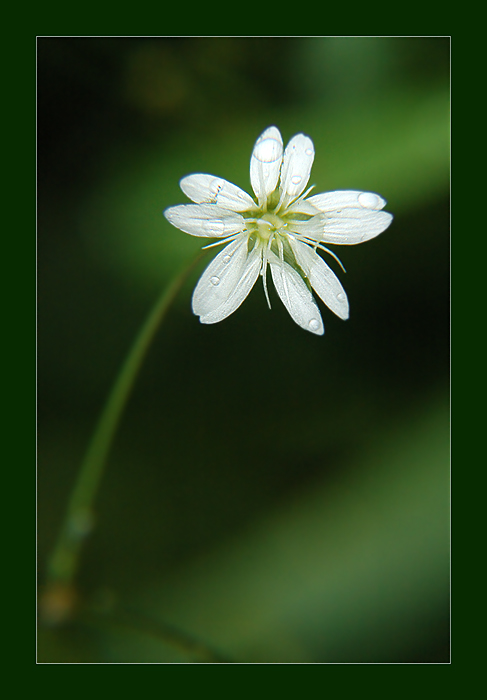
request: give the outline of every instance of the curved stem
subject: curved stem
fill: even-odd
[[[156,331],[188,275],[204,254],[200,254],[179,273],[161,295],[145,321],[129,352],[103,409],[81,466],[80,471],[69,501],[65,518],[48,564],[47,577],[47,592],[61,589],[67,591],[71,586],[77,571],[82,543],[92,528],[94,503],[109,451],[123,412],[148,349]]]
[[[117,609],[111,612],[86,609],[78,616],[77,621],[87,626],[98,628],[103,631],[120,629],[131,633],[151,637],[162,644],[170,647],[194,662],[215,663],[234,663],[230,658],[185,632],[157,619],[149,618],[138,612]]]

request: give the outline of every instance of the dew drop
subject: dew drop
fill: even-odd
[[[320,328],[320,324],[318,320],[316,319],[311,319],[309,322],[309,327],[312,331],[316,331]]]
[[[336,297],[338,301],[343,301],[344,297],[343,293],[339,292]]]
[[[220,283],[220,278],[216,276],[212,276],[210,279],[211,284],[215,286],[218,286]]]
[[[225,255],[223,258],[223,262],[226,264],[228,264],[229,263],[231,259],[231,255]]]
[[[223,220],[219,219],[210,219],[202,221],[202,227],[206,234],[210,237],[217,237],[222,235],[225,231],[225,225]]]
[[[305,150],[305,154],[308,156],[312,156],[313,154],[313,150],[312,148],[308,148]]]
[[[299,185],[300,184],[302,180],[302,176],[298,175],[294,175],[291,179],[292,184],[297,185]]]
[[[381,198],[376,195],[377,194],[371,193],[361,193],[358,197],[358,201],[361,206],[367,209],[376,210],[381,208]]]
[[[253,154],[256,159],[262,162],[269,163],[275,162],[281,158],[282,154],[282,145],[279,140],[272,138],[266,138],[256,145]]]

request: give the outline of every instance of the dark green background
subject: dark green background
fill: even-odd
[[[202,326],[190,311],[190,299],[199,271],[185,285],[151,348],[111,453],[97,503],[97,525],[84,550],[78,585],[85,605],[97,610],[97,625],[78,620],[63,628],[40,628],[38,646],[40,662],[198,662],[203,655],[174,647],[161,625],[170,624],[238,662],[449,662],[449,38],[356,38],[38,38],[38,76],[38,546],[40,582],[84,451],[106,396],[134,336],[159,292],[203,243],[171,227],[161,214],[164,208],[187,201],[177,183],[190,172],[213,172],[250,191],[248,166],[254,141],[269,124],[278,125],[285,140],[304,131],[315,141],[316,157],[310,180],[318,192],[340,189],[374,190],[386,198],[395,221],[379,238],[360,246],[334,247],[348,274],[327,258],[348,291],[351,320],[343,322],[322,306],[326,335],[318,339],[294,325],[271,286],[272,311],[268,310],[260,282],[236,314],[216,326]],[[128,609],[134,617],[131,624],[118,624]]]

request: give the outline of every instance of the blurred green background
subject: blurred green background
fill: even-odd
[[[183,288],[152,345],[111,452],[97,502],[96,528],[86,542],[78,581],[80,597],[92,614],[61,627],[39,626],[38,657],[40,662],[198,662],[211,660],[203,649],[175,643],[168,630],[200,641],[230,661],[249,663],[448,663],[449,650],[449,38],[99,38],[38,38],[38,569],[41,582],[82,457],[110,387],[137,331],[162,289],[204,243],[171,227],[161,213],[168,206],[187,202],[177,183],[192,171],[220,175],[250,192],[249,159],[255,140],[268,125],[278,125],[285,141],[300,131],[314,139],[316,156],[310,182],[317,192],[352,188],[381,193],[395,217],[392,226],[376,239],[361,246],[335,247],[347,274],[327,255],[350,297],[351,317],[345,324],[321,305],[326,332],[320,339],[294,325],[270,284],[272,311],[268,310],[260,282],[239,310],[221,324],[203,327],[190,311],[191,292],[212,251]]]

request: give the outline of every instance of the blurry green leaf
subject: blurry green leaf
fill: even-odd
[[[425,412],[414,415],[397,430],[373,440],[367,453],[331,485],[328,480],[286,501],[239,536],[230,537],[227,543],[169,578],[141,591],[141,606],[147,606],[157,616],[192,632],[238,659],[251,662],[356,661],[367,662],[408,661],[414,652],[415,639],[427,637],[448,609],[449,573],[449,413],[446,401],[431,404]]]

